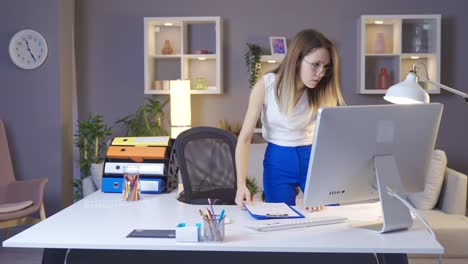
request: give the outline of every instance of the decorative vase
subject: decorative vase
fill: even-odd
[[[390,85],[390,78],[388,73],[385,67],[382,67],[378,76],[378,89],[388,89]]]
[[[374,44],[374,53],[385,53],[385,42],[384,33],[380,32],[379,31],[376,35],[376,38]]]
[[[97,190],[95,186],[91,177],[89,176],[82,179],[82,183],[83,197],[85,197],[94,192]]]
[[[207,85],[205,79],[201,77],[198,77],[197,79],[196,77],[194,89],[199,90],[205,90]]]
[[[164,55],[169,55],[173,53],[173,49],[169,40],[165,40],[164,43],[164,45],[162,49],[161,48],[161,53]]]
[[[413,52],[418,53],[422,52],[422,27],[418,25],[416,25],[415,28],[415,33],[413,37]]]
[[[103,167],[104,163],[102,162],[97,164],[93,163],[92,163],[90,167],[91,177],[93,181],[95,186],[99,189],[101,188],[102,181]]]

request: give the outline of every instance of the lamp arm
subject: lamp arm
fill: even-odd
[[[439,87],[450,92],[460,96],[464,98],[467,103],[468,103],[468,94],[464,93],[452,88],[447,86],[433,81],[423,76],[419,75],[418,74],[418,78],[422,81],[430,83]]]

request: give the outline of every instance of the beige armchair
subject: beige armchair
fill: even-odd
[[[2,120],[0,120],[0,229],[6,229],[4,236],[7,239],[11,227],[22,225],[27,225],[34,224],[46,218],[43,202],[43,195],[45,186],[48,181],[46,178],[21,181],[16,181],[13,170],[5,128]],[[39,212],[39,218],[35,218],[30,215]]]

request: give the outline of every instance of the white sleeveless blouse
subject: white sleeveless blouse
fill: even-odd
[[[262,134],[264,139],[268,142],[282,146],[300,146],[312,144],[314,133],[316,116],[308,106],[307,94],[305,91],[299,100],[290,116],[280,113],[278,105],[276,101],[274,88],[275,84],[275,73],[269,73],[263,76],[265,85],[265,95],[263,107],[261,115],[262,127]]]

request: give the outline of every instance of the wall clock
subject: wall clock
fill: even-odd
[[[37,68],[43,64],[47,57],[48,49],[46,41],[44,37],[38,32],[33,30],[26,29],[17,32],[11,39],[9,45],[9,53],[10,57],[14,64],[23,69],[28,69],[28,70]]]

